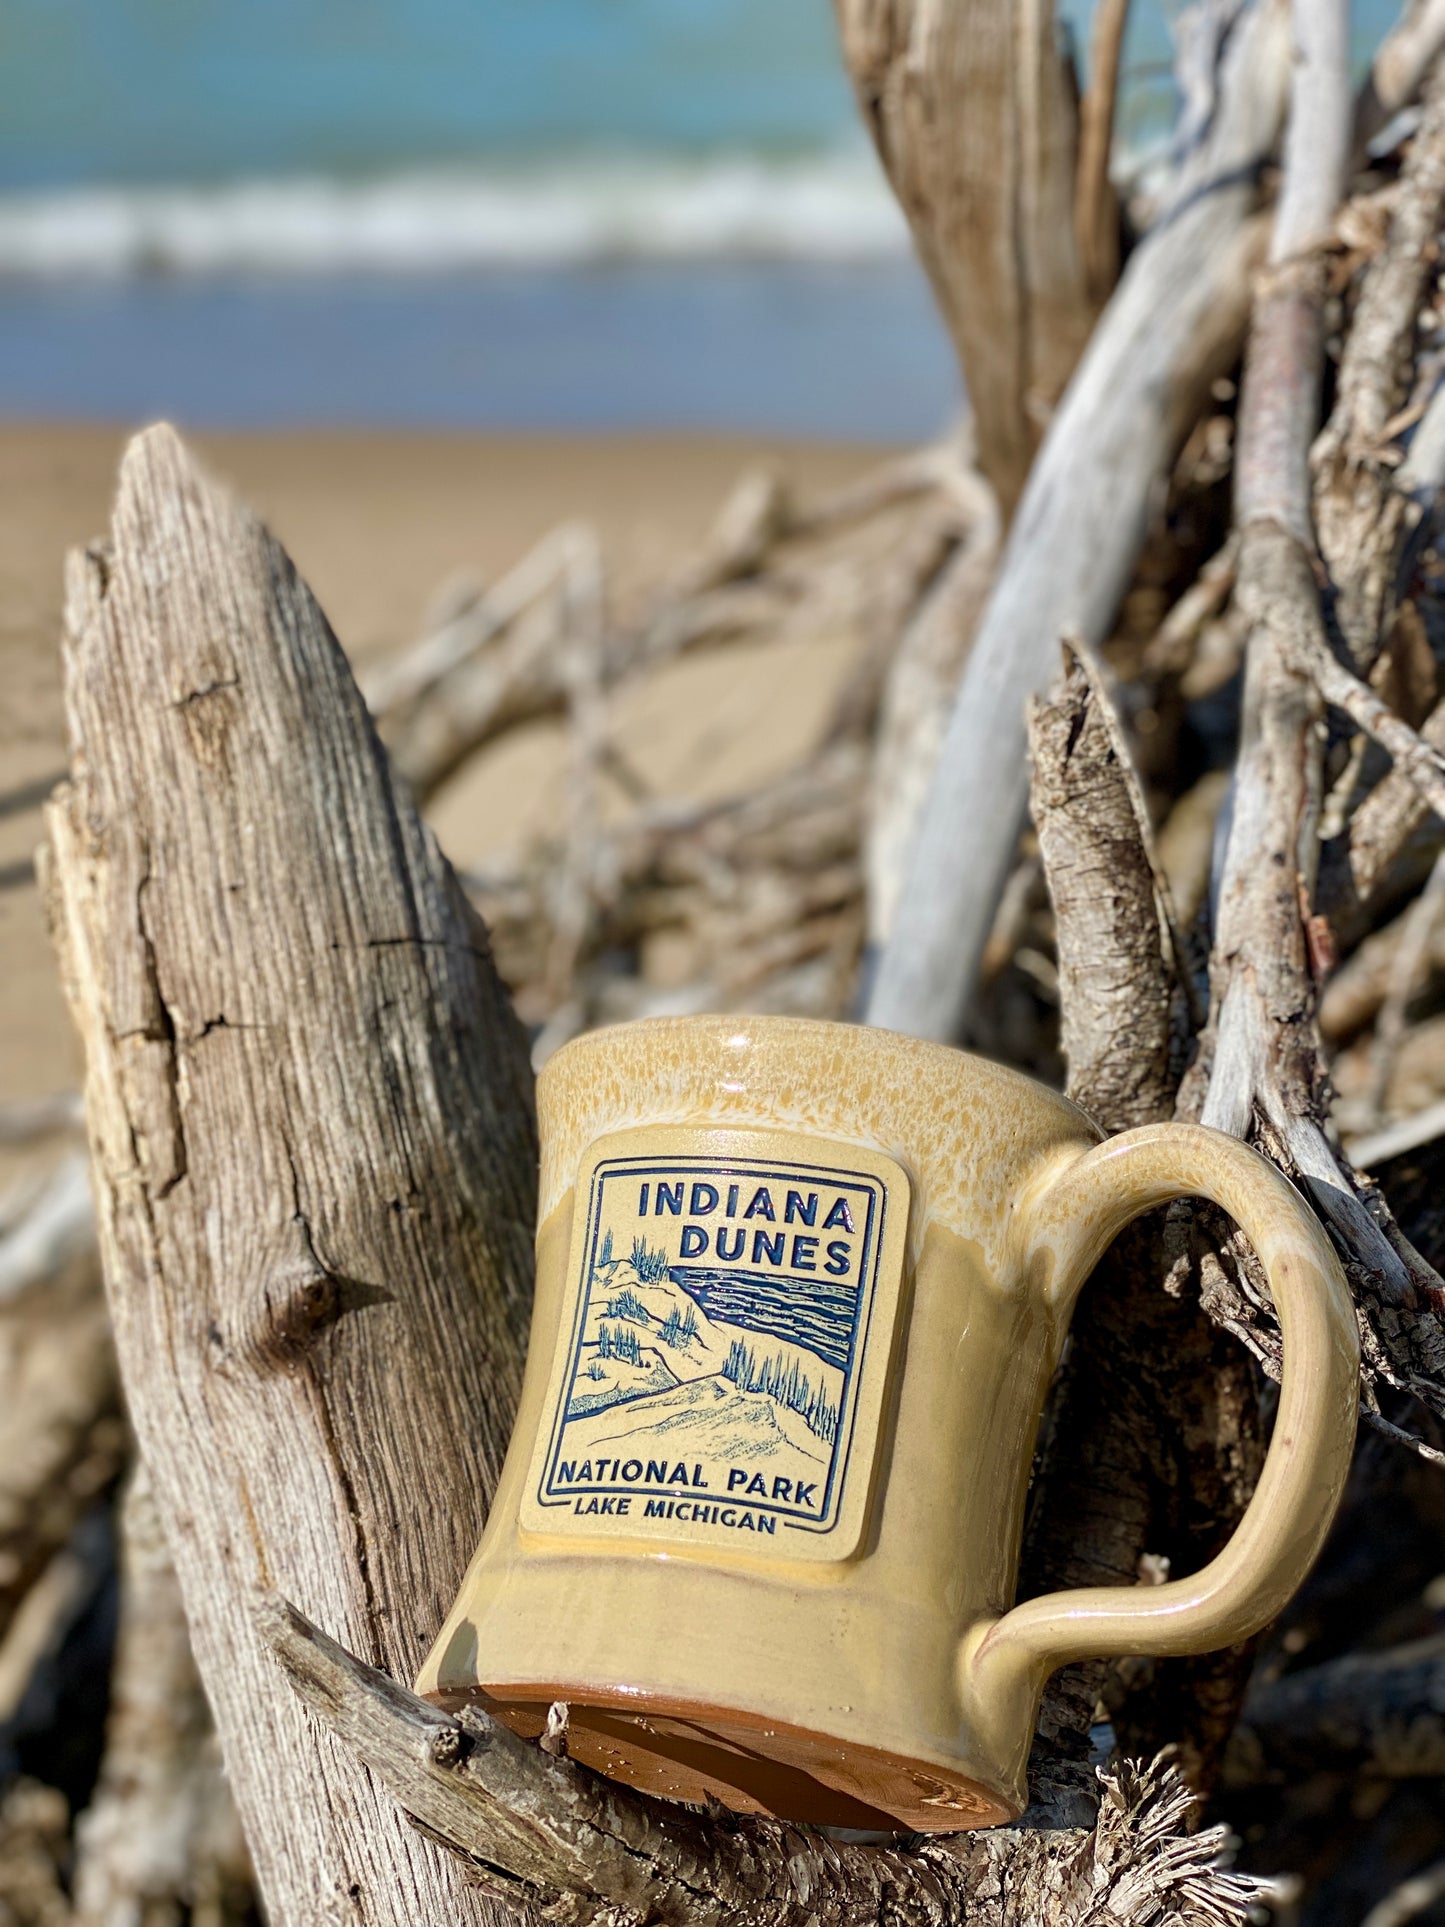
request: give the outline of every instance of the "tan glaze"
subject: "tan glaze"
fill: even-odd
[[[487,1702],[520,1732],[536,1732],[552,1699],[570,1704],[573,1756],[644,1790],[823,1824],[939,1831],[995,1824],[1023,1811],[1027,1754],[1047,1673],[1079,1656],[1199,1652],[1243,1638],[1276,1615],[1314,1559],[1335,1511],[1353,1446],[1358,1358],[1353,1306],[1330,1246],[1304,1203],[1272,1167],[1235,1141],[1194,1126],[1154,1126],[1101,1143],[1090,1120],[1059,1096],[997,1065],[888,1033],[788,1019],[655,1020],[587,1035],[556,1055],[538,1083],[543,1155],[536,1311],[517,1427],[484,1539],[417,1687],[437,1703]],[[1151,1206],[1192,1193],[1215,1201],[1241,1224],[1265,1263],[1285,1337],[1284,1375],[1273,1441],[1257,1493],[1232,1542],[1201,1574],[1158,1587],[1062,1593],[1011,1608],[1034,1437],[1077,1291],[1119,1228]],[[679,1352],[658,1336],[668,1285],[600,1261],[606,1227],[626,1253],[642,1173],[687,1174],[719,1193],[692,1237],[714,1239],[727,1211],[729,1173],[780,1172],[769,1193],[780,1221],[787,1174],[805,1205],[804,1173],[819,1171],[817,1221],[850,1182],[847,1299],[872,1319],[845,1372],[828,1375],[843,1417],[830,1443],[769,1397],[700,1371],[706,1341],[720,1354],[742,1315],[725,1310]],[[833,1483],[790,1514],[726,1489],[774,1466],[796,1467],[799,1451],[835,1467]],[[600,1361],[596,1335],[624,1279],[651,1307],[637,1364]],[[569,1478],[653,1480],[628,1493],[626,1516],[587,1517]],[[637,1217],[644,1233],[678,1255],[684,1217]],[[636,1376],[617,1403],[568,1418],[617,1372]],[[718,1437],[713,1409],[738,1422],[712,1457],[695,1440]],[[667,1489],[691,1517],[662,1517],[668,1470],[685,1474]],[[731,1223],[770,1236],[783,1225],[743,1222],[744,1178]],[[872,1198],[879,1236],[864,1235],[862,1205]]]

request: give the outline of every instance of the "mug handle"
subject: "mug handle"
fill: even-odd
[[[1050,1179],[1021,1212],[1028,1273],[1063,1313],[1116,1234],[1143,1211],[1191,1194],[1220,1205],[1245,1232],[1264,1266],[1283,1333],[1283,1368],[1274,1433],[1256,1490],[1229,1544],[1197,1574],[1152,1587],[1100,1587],[1058,1592],[1029,1600],[969,1634],[960,1655],[960,1686],[967,1700],[1031,1734],[1044,1681],[1056,1667],[1076,1659],[1200,1653],[1233,1643],[1258,1631],[1277,1615],[1307,1574],[1332,1523],[1352,1457],[1358,1410],[1359,1341],[1354,1306],[1340,1265],[1318,1221],[1291,1184],[1265,1158],[1223,1133],[1197,1125],[1168,1123],[1136,1129],[1104,1141]]]

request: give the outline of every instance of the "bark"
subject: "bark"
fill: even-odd
[[[270,1920],[425,1924],[490,1918],[449,1864],[417,1840],[355,1761],[310,1728],[259,1641],[247,1603],[257,1584],[283,1584],[371,1658],[409,1676],[433,1637],[479,1534],[516,1396],[530,1276],[534,1151],[528,1059],[478,926],[430,836],[392,780],[341,652],[290,560],[252,517],[199,476],[172,432],[156,428],[133,442],[123,464],[110,553],[78,557],[71,574],[64,661],[73,778],[48,811],[50,901],[67,991],[83,1040],[102,1258],[129,1408],[148,1468]]]

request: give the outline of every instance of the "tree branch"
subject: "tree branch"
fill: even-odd
[[[955,1041],[969,1004],[994,911],[1013,859],[1026,801],[1025,704],[1054,674],[1059,636],[1068,633],[1097,648],[1112,622],[1144,537],[1157,488],[1211,381],[1233,361],[1245,326],[1258,171],[1278,139],[1288,59],[1281,11],[1268,0],[1238,12],[1223,50],[1219,97],[1209,132],[1192,151],[1166,208],[1134,253],[1099,322],[1035,461],[954,704],[935,778],[918,830],[899,907],[868,1009],[869,1022],[945,1041]]]
[[[1118,278],[1120,251],[1120,211],[1110,172],[1121,63],[1130,0],[1102,0],[1095,11],[1090,34],[1088,84],[1080,104],[1080,128],[1075,209],[1077,242],[1087,289],[1099,306],[1106,300]]]
[[[1108,1780],[1099,1825],[1093,1832],[1004,1829],[936,1838],[914,1849],[865,1847],[826,1840],[812,1831],[754,1817],[719,1825],[694,1810],[641,1796],[517,1737],[477,1708],[452,1719],[358,1661],[283,1601],[271,1598],[258,1608],[264,1635],[305,1704],[363,1760],[425,1831],[465,1857],[475,1877],[501,1892],[544,1902],[550,1918],[579,1924],[618,1918],[677,1927],[875,1927],[879,1921],[910,1921],[925,1927],[1079,1927],[1104,1915],[1139,1926],[1169,1912],[1216,1927],[1241,1926],[1260,1893],[1258,1883],[1223,1869],[1224,1829],[1181,1830],[1194,1801],[1172,1768],[1129,1769]]]

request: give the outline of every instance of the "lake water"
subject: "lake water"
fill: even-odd
[[[857,1288],[833,1280],[784,1278],[751,1272],[673,1265],[669,1275],[698,1302],[709,1317],[803,1345],[840,1370],[847,1370],[851,1337],[856,1316]]]
[[[247,0],[6,0],[0,11],[0,414],[136,417],[166,412],[202,426],[332,423],[572,428],[727,427],[881,440],[914,438],[941,429],[958,407],[958,378],[897,213],[859,129],[827,0]],[[1137,148],[1158,137],[1171,116],[1169,11],[1142,4],[1131,9],[1122,135]],[[1370,0],[1355,18],[1361,55],[1393,10]],[[1086,35],[1087,4],[1067,0],[1067,29]]]

